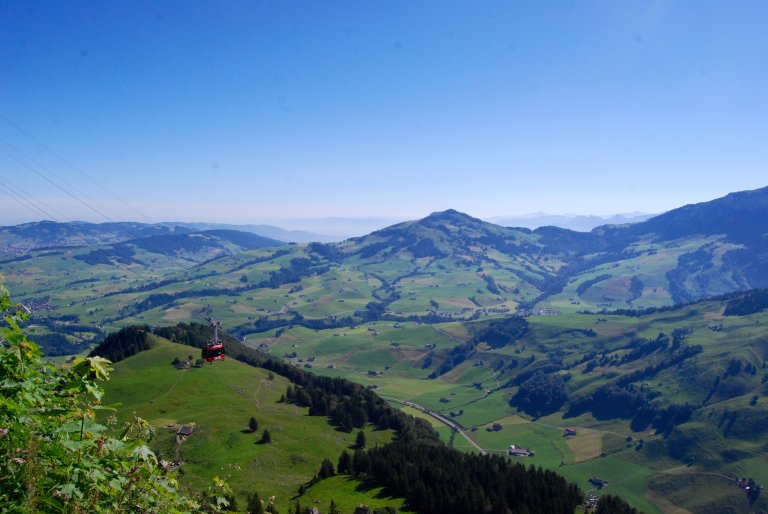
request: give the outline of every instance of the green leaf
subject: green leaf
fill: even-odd
[[[108,380],[109,374],[112,368],[111,365],[111,361],[105,358],[97,356],[86,358],[86,362],[90,365],[90,370],[95,372],[97,380]]]
[[[61,431],[69,433],[79,433],[81,429],[81,423],[79,422],[71,422],[61,426]]]
[[[97,402],[100,401],[104,394],[102,389],[94,384],[89,382],[85,382],[85,387],[87,392],[93,396]]]
[[[109,481],[109,486],[116,491],[120,491],[122,490],[124,485],[128,481],[126,479],[122,477],[117,477],[119,478],[114,478]]]
[[[65,440],[61,442],[64,447],[73,451],[81,450],[87,446],[87,444],[85,441]]]
[[[78,498],[82,498],[83,494],[73,483],[68,483],[60,487],[60,491],[65,494],[71,497],[73,496]]]
[[[136,458],[138,458],[146,462],[147,461],[156,462],[156,457],[154,453],[147,445],[142,445],[134,450],[133,455]]]
[[[91,468],[88,475],[92,481],[99,482],[106,481],[107,477],[102,472],[97,469],[95,469]]]

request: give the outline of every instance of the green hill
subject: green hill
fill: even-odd
[[[110,381],[105,384],[105,403],[118,402],[116,415],[121,422],[138,415],[148,420],[155,430],[156,437],[151,445],[161,459],[181,462],[181,482],[192,490],[200,491],[216,476],[227,477],[242,506],[247,494],[257,491],[262,498],[276,494],[278,510],[285,511],[301,485],[308,482],[318,471],[324,458],[335,463],[341,453],[355,444],[356,433],[341,432],[329,425],[326,418],[307,415],[307,409],[279,401],[290,383],[282,376],[229,359],[199,368],[180,370],[170,364],[175,359],[186,360],[189,355],[199,356],[196,349],[151,336],[154,340],[152,348],[117,363]],[[403,500],[394,499],[384,500],[351,487],[336,501],[365,503],[378,506],[391,505],[401,509]],[[365,431],[369,446],[390,441],[391,432],[369,429]],[[182,441],[176,434],[183,426],[190,427],[193,432]],[[270,444],[259,444],[264,430],[269,430],[272,440]],[[257,419],[258,429],[254,434],[248,431],[250,417]]]

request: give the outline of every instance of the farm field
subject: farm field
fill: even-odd
[[[538,419],[510,404],[522,385],[514,380],[532,364],[558,362],[554,375],[566,379],[570,397],[583,396],[602,387],[613,373],[639,372],[642,361],[627,363],[618,368],[599,366],[589,372],[585,355],[597,360],[607,355],[615,363],[629,355],[628,345],[639,338],[649,340],[684,329],[686,344],[700,346],[703,352],[693,360],[694,366],[680,370],[662,369],[642,387],[669,404],[701,403],[708,395],[713,381],[733,358],[762,367],[762,349],[768,317],[760,313],[749,316],[723,316],[721,302],[710,302],[640,317],[596,314],[563,313],[528,317],[528,331],[512,344],[494,348],[480,344],[472,355],[435,379],[431,377],[456,346],[469,341],[500,316],[484,316],[474,321],[437,323],[377,321],[330,329],[312,329],[298,324],[245,335],[245,343],[319,374],[343,377],[376,389],[379,394],[412,401],[452,418],[470,432],[473,438],[488,451],[503,452],[512,444],[533,449],[537,454],[529,462],[559,471],[586,490],[590,488],[589,479],[610,462],[633,467],[633,474],[606,486],[603,490],[625,497],[648,512],[665,512],[674,504],[686,509],[686,494],[675,496],[681,503],[666,497],[668,473],[691,455],[670,459],[670,439],[649,429],[632,430],[629,419],[602,420],[586,415],[564,418],[564,411]],[[766,455],[764,446],[742,430],[738,439],[725,440],[718,419],[738,410],[746,427],[758,426],[765,407],[749,405],[753,396],[761,397],[759,375],[743,375],[743,363],[740,376],[727,376],[710,397],[711,407],[696,413],[681,429],[703,432],[701,441],[712,439],[734,447],[736,452],[750,452],[754,459],[725,457],[718,451],[708,452],[706,460],[695,464],[703,473],[713,469],[726,476],[747,475],[760,482],[768,482],[768,467],[758,455]],[[311,289],[322,290],[314,275],[303,290],[287,285],[269,291],[257,290],[238,296],[198,296],[179,300],[173,307],[157,307],[115,322],[115,327],[138,323],[171,324],[201,310],[222,315],[222,323],[230,324],[249,316],[256,319],[294,302],[322,301]],[[287,473],[293,487],[312,476],[316,459],[291,446],[292,460]],[[201,436],[182,448],[210,454],[212,460],[200,459],[200,469],[209,470],[223,460],[215,443]],[[120,312],[119,302],[130,303],[129,294],[83,299],[85,306],[93,308],[95,314]],[[160,413],[158,405],[141,402],[156,426],[189,422],[180,414]],[[161,451],[176,453],[172,431],[159,429],[157,444]],[[454,437],[446,426],[436,426],[442,440],[471,452],[472,448],[460,437]],[[246,461],[233,462],[250,473],[262,462],[273,464],[267,451]],[[249,440],[243,433],[233,429],[221,434],[237,451]],[[625,448],[627,436],[644,441],[653,453]],[[565,441],[561,429],[574,426],[580,434]],[[344,442],[339,440],[328,446],[335,458]],[[339,276],[355,280],[365,275],[344,270]],[[142,385],[136,389],[136,397],[153,397]],[[212,393],[198,385],[193,390],[203,397]],[[369,293],[380,283],[368,276]],[[267,482],[266,487],[284,487],[288,482]],[[676,487],[685,489],[684,478],[676,478]],[[496,422],[502,425],[502,431],[488,431]],[[281,416],[279,409],[273,413],[277,427]],[[233,414],[227,412],[226,423],[234,423]],[[715,505],[722,497],[712,494]],[[251,416],[244,411],[239,415],[246,419]]]

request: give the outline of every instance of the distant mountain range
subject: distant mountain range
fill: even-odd
[[[252,233],[282,242],[294,242],[298,243],[319,242],[325,243],[342,241],[354,237],[358,237],[393,225],[393,219],[332,217],[326,218],[284,220],[285,226],[302,228],[286,228],[269,224],[237,224],[194,222],[163,222],[150,224],[135,222],[109,222],[105,223],[73,222],[63,223],[48,221],[32,222],[11,226],[0,227],[0,243],[39,248],[54,246],[84,246],[98,244],[109,244],[143,237],[210,230],[232,230]],[[584,215],[556,215],[537,213],[523,216],[498,216],[485,220],[502,226],[534,229],[544,226],[552,226],[584,232],[601,225],[634,223],[648,220],[652,214],[621,214],[607,217]]]
[[[578,231],[586,232],[602,225],[617,225],[642,222],[654,216],[653,214],[640,213],[620,214],[609,216],[583,215],[558,215],[542,213],[536,213],[520,216],[497,216],[485,219],[490,222],[507,227],[521,227],[534,229],[545,226],[553,226]]]
[[[151,224],[132,222],[119,222],[101,223],[77,222],[63,223],[48,221],[39,221],[14,226],[0,227],[0,251],[8,252],[15,250],[40,249],[52,247],[78,247],[107,244],[113,244],[141,238],[187,234],[209,231],[237,232],[254,234],[270,240],[271,244],[315,242],[326,242],[335,241],[334,237],[298,230],[286,230],[270,225],[237,225],[206,223],[166,222]]]
[[[215,223],[193,222],[165,222],[160,224],[165,226],[182,227],[190,229],[194,231],[209,230],[225,230],[247,232],[255,234],[282,242],[294,242],[298,243],[319,242],[332,242],[340,239],[334,236],[305,230],[301,230],[285,229],[274,225],[256,224],[247,224],[243,225]]]
[[[363,235],[404,220],[406,218],[383,218],[367,217],[363,218],[343,217],[328,217],[324,218],[308,218],[283,220],[279,222],[281,226],[292,229],[299,229],[308,231],[312,233],[325,234],[327,239],[315,239],[315,241],[323,242],[330,241],[341,241],[349,238]]]

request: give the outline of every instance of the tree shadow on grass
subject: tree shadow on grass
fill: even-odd
[[[396,495],[385,486],[369,479],[362,479],[350,476],[344,479],[349,482],[360,480],[360,483],[355,487],[355,491],[361,493],[370,494],[374,489],[381,488],[381,490],[371,497],[378,499],[394,501],[402,499],[402,497]]]

